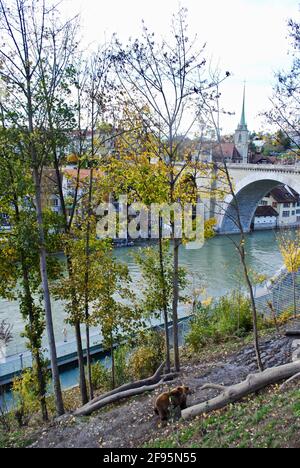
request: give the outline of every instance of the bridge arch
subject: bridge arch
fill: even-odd
[[[252,220],[259,202],[271,191],[279,185],[286,185],[290,187],[300,194],[300,174],[295,174],[286,170],[282,172],[269,170],[265,172],[261,171],[254,171],[250,174],[244,177],[238,182],[234,181],[235,187],[235,191],[239,207],[240,215],[243,227],[245,232],[250,232]],[[233,202],[233,196],[227,196],[222,205],[218,221],[218,232],[222,234],[230,234],[239,232],[237,224],[237,211]]]

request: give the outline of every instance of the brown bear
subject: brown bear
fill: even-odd
[[[185,386],[179,386],[168,392],[165,392],[158,396],[155,402],[154,410],[156,414],[160,416],[161,421],[166,421],[168,418],[170,412],[170,408],[175,409],[180,409],[180,411],[186,408],[187,395],[191,393],[189,387]]]

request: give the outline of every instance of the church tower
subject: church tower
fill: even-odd
[[[242,158],[242,163],[246,164],[248,161],[249,136],[249,132],[247,127],[245,115],[245,85],[244,87],[243,100],[242,113],[240,122],[235,132],[235,135],[234,140],[236,148],[241,156]]]

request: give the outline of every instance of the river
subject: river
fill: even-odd
[[[207,241],[201,250],[186,250],[183,246],[180,251],[180,263],[188,269],[195,277],[197,282],[201,281],[201,286],[205,287],[207,295],[215,297],[220,296],[233,289],[238,287],[242,277],[239,258],[231,240],[226,237],[220,236]],[[282,258],[277,245],[275,234],[271,231],[257,232],[247,236],[247,248],[248,263],[252,270],[270,277],[282,266]],[[24,326],[18,307],[18,303],[0,300],[0,319],[6,319],[8,323],[13,324],[13,340],[8,347],[8,355],[17,354],[23,352],[25,348],[25,342],[20,336]],[[137,290],[140,276],[138,268],[134,261],[133,252],[137,247],[116,249],[115,254],[118,260],[127,263],[133,280]],[[62,331],[65,326],[64,321],[66,317],[63,304],[53,299],[52,303],[56,338],[59,343],[63,341]],[[73,330],[67,327],[69,340],[73,337]]]

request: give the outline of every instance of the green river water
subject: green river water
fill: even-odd
[[[198,278],[205,287],[209,296],[219,296],[239,286],[242,278],[239,258],[230,239],[226,237],[221,236],[210,240],[200,250],[187,250],[183,247],[180,252],[180,263]],[[247,237],[247,253],[249,266],[257,272],[265,274],[271,278],[282,265],[282,260],[276,240],[275,234],[271,231],[255,232]],[[9,347],[9,355],[20,353],[25,349],[24,342],[20,336],[24,326],[17,303],[0,300],[0,320],[5,319],[13,325],[14,338]],[[138,292],[140,275],[132,255],[136,247],[116,249],[115,254],[118,260],[128,263],[134,284]],[[52,301],[56,338],[58,342],[62,342],[65,316],[63,303]],[[73,338],[73,331],[68,328],[68,340]]]

